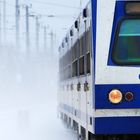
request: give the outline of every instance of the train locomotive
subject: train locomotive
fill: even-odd
[[[78,139],[87,140],[131,140],[140,139],[140,62],[140,0],[91,0],[82,11],[64,38],[59,48],[59,81],[58,104],[58,109],[61,117],[66,123],[77,131]]]

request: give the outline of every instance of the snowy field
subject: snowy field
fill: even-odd
[[[56,116],[56,112],[51,110],[46,110],[46,108],[50,109],[44,104],[45,105],[40,105],[30,109],[26,110],[19,111],[15,110],[4,111],[0,113],[0,140],[76,140],[76,134],[74,134],[74,132],[66,127],[61,120],[59,120]]]
[[[12,48],[7,49],[1,49],[0,52],[0,140],[76,140],[76,134],[66,127],[63,123],[57,116],[57,88],[58,76],[57,60],[55,57],[49,59],[47,54],[32,54],[29,58],[23,53],[18,53]]]

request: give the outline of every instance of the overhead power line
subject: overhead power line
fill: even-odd
[[[52,15],[47,14],[49,15],[45,14],[47,15],[43,14],[36,14],[39,15],[41,17],[55,18],[77,18],[71,15],[54,15],[56,14]],[[7,15],[8,19],[10,16],[12,18],[16,16],[14,15]],[[20,17],[25,17],[27,15],[20,15]],[[30,16],[35,16],[31,14]]]
[[[6,6],[15,7],[15,5],[7,2],[6,0],[6,2]],[[0,0],[0,4],[5,2],[5,1],[2,1]]]

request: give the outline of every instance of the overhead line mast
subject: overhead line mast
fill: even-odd
[[[30,42],[29,29],[29,6],[27,4],[25,8],[26,10],[26,41],[27,51],[29,51]]]
[[[16,29],[16,44],[19,48],[20,43],[19,42],[19,27],[20,29],[19,24],[20,13],[19,4],[19,0],[16,0],[16,9],[15,13],[16,13],[15,17]]]
[[[39,31],[40,29],[39,18],[40,17],[36,16],[36,49],[38,53],[39,51]]]
[[[6,0],[4,0],[3,3],[3,25],[4,31],[3,29],[4,37],[4,44],[6,40]]]

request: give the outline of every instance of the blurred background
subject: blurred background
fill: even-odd
[[[73,23],[83,7],[87,4],[87,0],[52,0],[1,0],[0,3],[0,140],[54,140],[58,139],[63,140],[75,140],[76,138],[75,134],[70,130],[58,119],[57,104],[57,93],[58,73],[58,48],[62,40],[66,33]]]

